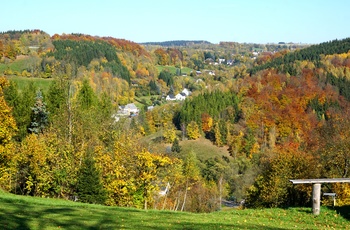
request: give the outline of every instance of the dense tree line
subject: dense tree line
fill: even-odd
[[[52,42],[55,47],[54,51],[47,54],[49,56],[53,56],[56,60],[60,60],[69,63],[74,63],[75,66],[83,66],[87,67],[93,59],[102,59],[104,58],[108,61],[101,64],[104,68],[108,69],[115,75],[130,82],[130,74],[125,66],[122,65],[116,53],[116,49],[111,45],[106,42],[102,41],[97,41],[93,42],[89,41],[60,40],[59,40],[55,40]]]
[[[148,45],[161,46],[165,47],[182,46],[187,46],[195,44],[213,44],[207,41],[201,40],[176,40],[174,41],[156,42],[145,42],[140,44],[144,45]]]
[[[321,59],[321,55],[337,54],[346,53],[350,50],[350,38],[345,38],[347,39],[328,41],[330,42],[325,42],[317,45],[313,45],[309,47],[292,52],[286,54],[281,57],[278,57],[262,65],[259,65],[249,70],[251,75],[261,70],[271,68],[275,68],[280,70],[285,73],[288,73],[295,76],[295,69],[293,69],[291,64],[296,61],[301,61],[306,60],[311,61],[315,63],[319,63]]]
[[[218,119],[225,116],[225,112],[228,107],[232,107],[233,111],[233,114],[229,114],[226,118],[233,122],[237,122],[240,117],[239,100],[238,96],[234,93],[228,92],[215,91],[215,92],[204,93],[184,102],[179,113],[178,118],[178,127],[183,123],[187,124],[191,121],[196,121],[201,127],[201,118],[202,114],[207,113],[212,117]]]

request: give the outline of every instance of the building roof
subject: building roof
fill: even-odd
[[[130,104],[125,105],[124,109],[133,110],[138,110],[138,109],[134,103],[130,103]]]

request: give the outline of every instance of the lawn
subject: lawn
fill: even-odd
[[[142,210],[130,208],[110,207],[98,205],[92,205],[56,199],[46,198],[37,198],[10,194],[0,191],[0,229],[350,229],[349,212],[349,207],[341,209],[334,209],[323,207],[319,216],[313,216],[310,208],[268,209],[242,209],[244,210],[232,209],[210,213],[204,213],[198,214],[194,213],[152,210]]]

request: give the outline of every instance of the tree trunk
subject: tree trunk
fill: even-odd
[[[182,206],[181,211],[184,211],[184,209],[186,202],[188,187],[188,178],[186,181],[186,188],[184,196],[184,200]]]
[[[69,81],[68,97],[67,101],[68,113],[68,141],[71,146],[72,142],[72,131],[73,127],[72,129],[73,124],[72,119],[72,108],[71,101],[72,87],[70,82]]]

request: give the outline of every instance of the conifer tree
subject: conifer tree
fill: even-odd
[[[25,86],[20,94],[18,88],[15,82],[10,81],[10,85],[4,91],[4,96],[6,101],[11,108],[12,106],[12,113],[14,118],[15,118],[18,129],[18,133],[14,137],[18,142],[24,139],[28,133],[28,129],[31,124],[31,117],[32,111],[29,105],[33,105],[35,103],[36,93],[36,89],[33,82],[30,83]]]
[[[36,100],[34,107],[30,108],[32,109],[31,122],[30,127],[27,129],[31,132],[36,134],[41,133],[42,133],[45,127],[47,126],[48,122],[48,116],[49,112],[47,111],[46,110],[46,105],[43,101],[43,97],[41,92],[40,89],[37,93]]]
[[[78,200],[85,203],[103,204],[106,200],[106,192],[103,187],[100,177],[100,174],[98,170],[95,166],[95,162],[91,154],[87,154],[81,167],[78,173],[78,177],[77,188],[76,192],[78,196]]]
[[[180,147],[179,142],[177,138],[176,137],[172,145],[171,150],[173,153],[180,153],[181,151],[181,145]]]

